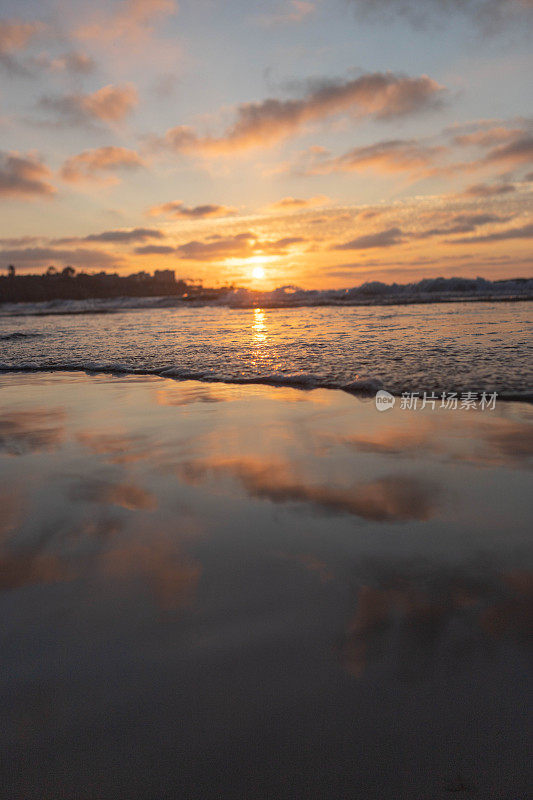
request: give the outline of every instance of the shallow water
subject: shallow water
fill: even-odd
[[[143,371],[211,381],[254,381],[278,384],[341,388],[362,380],[379,381],[388,391],[496,391],[503,397],[533,397],[533,352],[531,334],[531,304],[527,302],[336,308],[253,309],[201,308],[135,309],[106,314],[85,314],[52,316],[0,317],[0,369],[99,369],[118,372]]]
[[[495,411],[376,410],[374,403],[336,392],[178,382],[152,377],[111,378],[45,373],[0,375],[0,650],[2,662],[0,753],[5,762],[0,796],[8,799],[81,798],[92,800],[198,798],[421,800],[463,796],[497,800],[526,798],[530,783],[527,728],[533,562],[530,534],[533,408],[521,403],[497,403]]]

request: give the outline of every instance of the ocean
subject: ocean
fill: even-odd
[[[392,393],[471,391],[497,392],[500,398],[527,400],[533,398],[532,307],[528,301],[463,303],[459,302],[389,306],[324,306],[285,308],[230,308],[222,306],[165,307],[173,298],[151,299],[131,301],[139,307],[124,308],[124,301],[61,301],[45,304],[19,304],[0,307],[0,371],[80,371],[122,374],[138,373],[210,382],[257,383],[308,388],[342,389],[356,393],[383,388]]]

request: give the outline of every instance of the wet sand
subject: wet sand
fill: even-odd
[[[177,382],[160,378],[17,373],[0,376],[0,646],[2,666],[0,752],[3,763],[0,796],[9,800],[264,799],[438,800],[454,796],[501,800],[525,800],[531,782],[528,734],[533,574],[531,471],[533,407],[517,403],[497,403],[495,411],[376,409],[374,403],[334,391]]]

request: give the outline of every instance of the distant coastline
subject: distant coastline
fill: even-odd
[[[287,285],[267,292],[232,286],[210,287],[176,278],[173,270],[160,270],[152,274],[144,272],[125,276],[103,272],[95,274],[77,273],[69,266],[60,272],[52,271],[42,274],[17,275],[14,269],[0,278],[0,313],[11,315],[28,314],[35,315],[85,313],[110,313],[131,308],[173,307],[196,305],[220,305],[232,308],[288,308],[318,306],[352,306],[426,304],[430,303],[528,301],[533,299],[533,279],[523,277],[492,281],[481,278],[427,278],[411,284],[386,284],[378,281],[368,282],[353,288],[325,290],[308,290]]]

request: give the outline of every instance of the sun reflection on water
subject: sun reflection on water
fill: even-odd
[[[265,312],[263,309],[257,308],[254,310],[254,314],[252,324],[252,332],[254,344],[263,344],[267,339],[265,319],[266,319]]]

